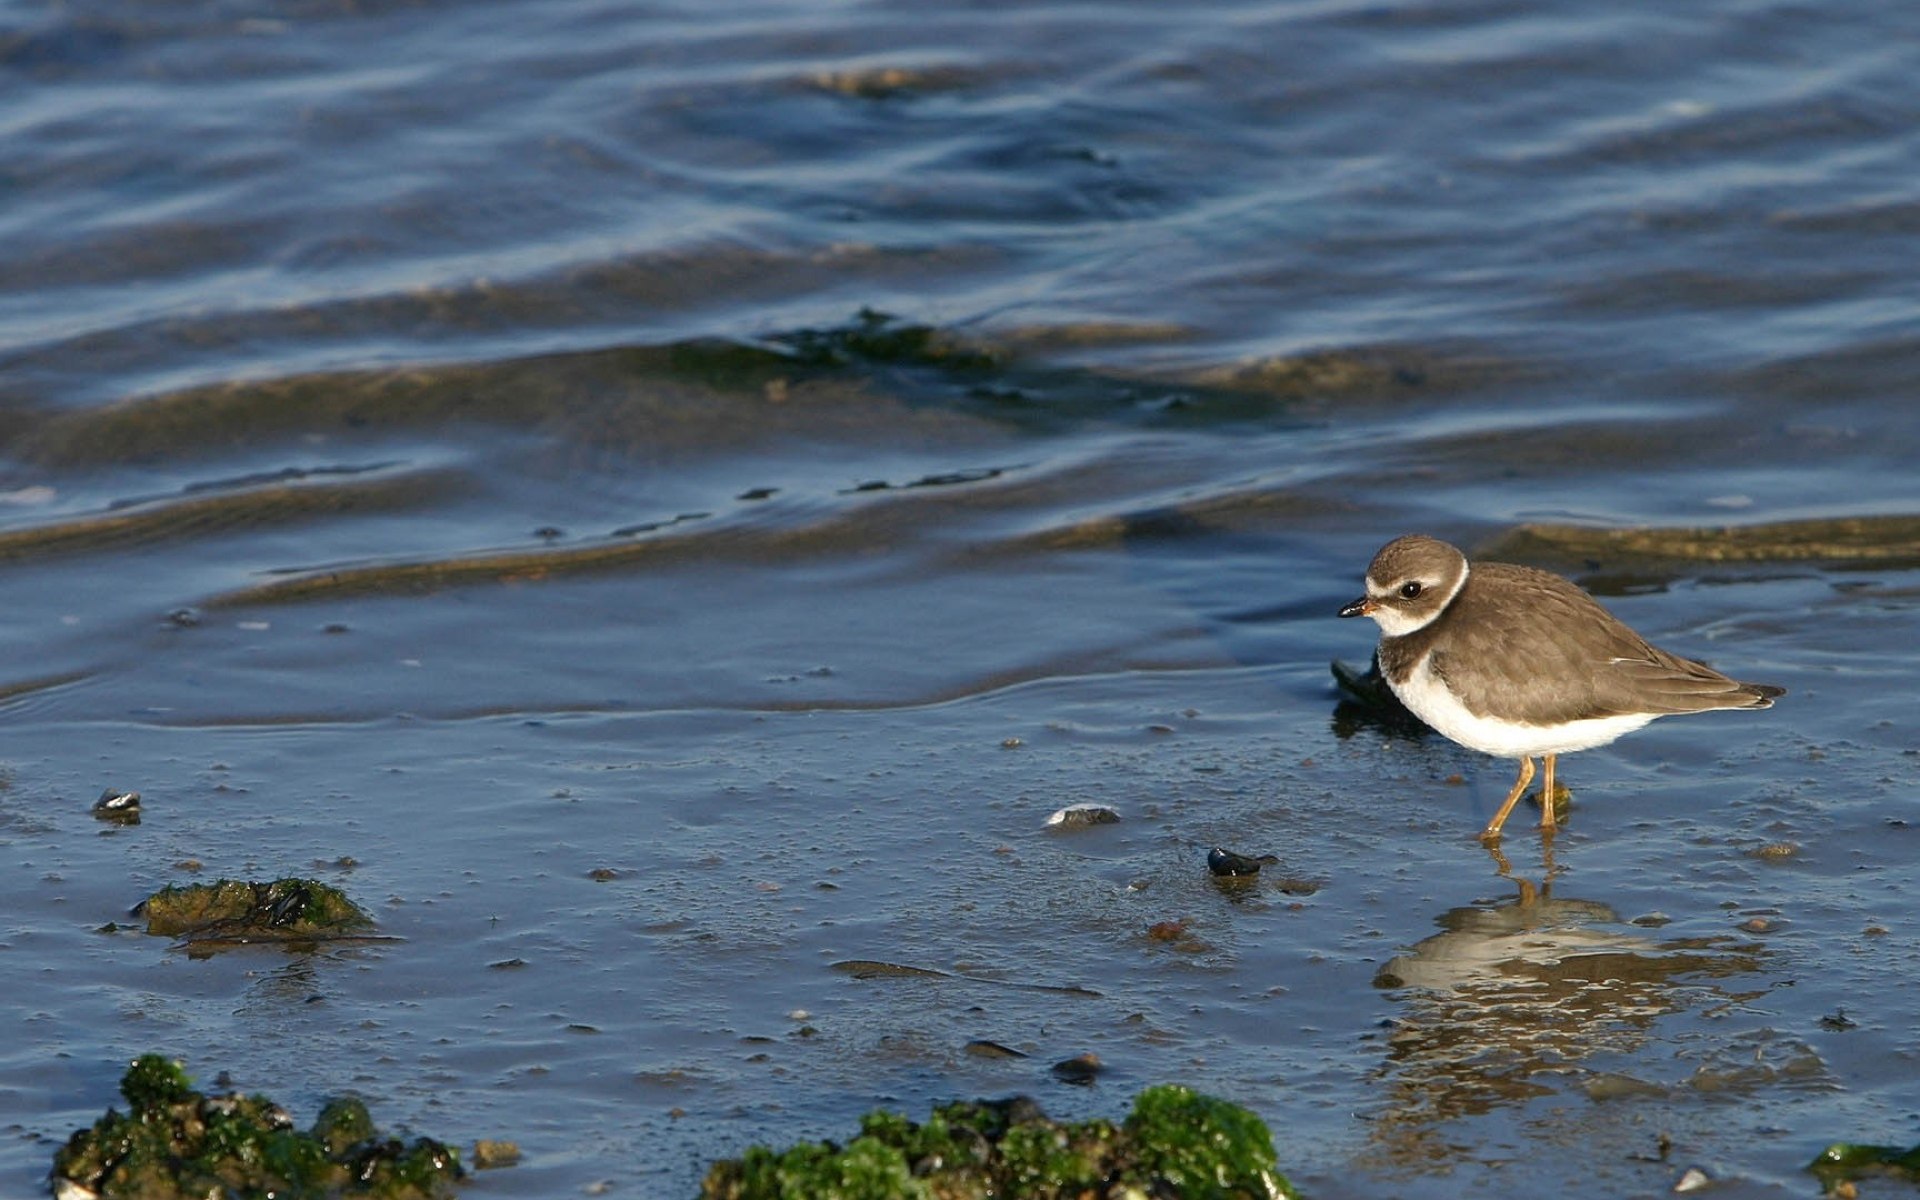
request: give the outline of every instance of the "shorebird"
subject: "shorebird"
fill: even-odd
[[[1341,617],[1370,616],[1379,626],[1378,664],[1391,690],[1409,710],[1445,737],[1477,751],[1520,761],[1518,779],[1480,838],[1496,843],[1503,825],[1534,776],[1534,757],[1544,760],[1541,828],[1552,830],[1556,756],[1606,744],[1663,716],[1723,709],[1764,709],[1785,693],[1783,687],[1738,681],[1651,645],[1575,584],[1547,571],[1506,563],[1470,562],[1458,548],[1429,536],[1409,535],[1392,540],[1375,555],[1366,573],[1366,594],[1338,610]]]

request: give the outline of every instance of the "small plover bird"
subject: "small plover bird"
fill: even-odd
[[[1472,562],[1458,548],[1434,538],[1410,534],[1391,541],[1376,554],[1366,574],[1366,594],[1339,609],[1339,617],[1369,616],[1381,627],[1378,664],[1392,692],[1411,712],[1447,738],[1482,753],[1520,760],[1518,779],[1480,838],[1495,843],[1505,821],[1534,776],[1534,757],[1543,758],[1542,829],[1552,829],[1556,756],[1606,744],[1663,716],[1721,709],[1763,709],[1786,691],[1778,686],[1741,682],[1652,646],[1572,582],[1552,573],[1508,563]]]

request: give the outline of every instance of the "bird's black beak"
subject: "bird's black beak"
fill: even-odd
[[[1345,618],[1371,615],[1379,606],[1377,602],[1370,597],[1364,596],[1345,605],[1338,611],[1337,616]]]

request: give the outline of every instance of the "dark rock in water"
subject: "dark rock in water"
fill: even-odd
[[[332,1099],[322,1109],[310,1132],[297,1131],[287,1111],[263,1096],[205,1095],[194,1090],[180,1065],[150,1053],[132,1062],[120,1087],[132,1111],[127,1115],[111,1109],[89,1129],[77,1131],[55,1155],[52,1176],[56,1196],[140,1197],[144,1200],[183,1200],[226,1195],[430,1200],[453,1195],[455,1183],[464,1176],[456,1150],[426,1137],[407,1143],[380,1135],[361,1101]]]
[[[1239,854],[1216,846],[1209,852],[1207,862],[1209,871],[1215,876],[1230,877],[1244,877],[1257,875],[1262,866],[1276,864],[1280,861],[1277,856],[1270,854],[1253,857]]]
[[[1088,1052],[1054,1064],[1051,1072],[1063,1082],[1081,1086],[1090,1085],[1106,1068],[1097,1055]]]
[[[1331,670],[1342,696],[1334,711],[1334,730],[1337,737],[1346,738],[1364,727],[1373,726],[1395,736],[1417,738],[1425,735],[1429,728],[1408,710],[1393,693],[1380,670],[1376,654],[1364,673],[1337,659],[1331,663]]]
[[[476,1169],[481,1170],[497,1169],[514,1166],[520,1162],[522,1155],[518,1145],[510,1141],[481,1139],[474,1143],[473,1162]]]
[[[137,791],[122,791],[108,787],[90,809],[97,819],[121,825],[138,825],[141,820],[141,794]]]
[[[964,1049],[966,1053],[977,1057],[1003,1059],[1029,1057],[1027,1054],[993,1041],[982,1039],[976,1039],[966,1043]]]
[[[1072,805],[1057,810],[1048,817],[1046,822],[1049,827],[1064,829],[1075,829],[1120,822],[1121,816],[1117,811],[1107,806],[1089,803]]]
[[[1125,1121],[1054,1122],[1028,1097],[938,1105],[924,1125],[881,1109],[862,1117],[859,1135],[841,1143],[801,1143],[783,1151],[751,1146],[740,1159],[716,1162],[703,1181],[701,1200],[775,1200],[795,1196],[938,1196],[945,1200],[981,1200],[1015,1195],[1033,1200],[1117,1200],[1121,1197],[1186,1196],[1225,1200],[1290,1200],[1298,1194],[1278,1170],[1269,1131],[1252,1112],[1174,1084],[1142,1090]]]

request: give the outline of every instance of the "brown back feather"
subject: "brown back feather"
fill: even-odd
[[[1382,669],[1401,679],[1435,639],[1445,636],[1449,648],[1433,655],[1432,668],[1476,715],[1550,723],[1639,713],[1678,714],[1725,708],[1764,708],[1784,689],[1738,682],[1704,665],[1654,648],[1574,584],[1552,574],[1512,564],[1474,563],[1467,582],[1443,615],[1423,630],[1381,643]]]

